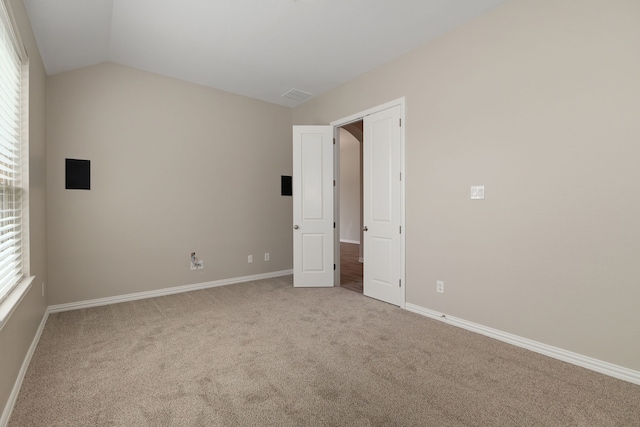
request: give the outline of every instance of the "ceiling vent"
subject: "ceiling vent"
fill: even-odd
[[[311,95],[311,94],[300,90],[294,89],[292,89],[282,95],[283,98],[285,98],[299,102],[308,99]]]

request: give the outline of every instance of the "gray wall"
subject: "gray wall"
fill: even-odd
[[[640,299],[640,199],[640,143],[640,2],[632,0],[514,0],[438,39],[295,109],[294,124],[325,124],[400,97],[406,96],[406,302],[636,370],[640,370],[640,311],[636,305]],[[486,200],[470,201],[470,185],[486,185]],[[445,281],[446,294],[436,294],[436,280]]]
[[[292,198],[280,196],[280,175],[291,175],[291,109],[109,63],[51,76],[47,81],[48,171],[48,224],[50,304],[59,304],[283,270],[292,268]],[[64,190],[64,158],[91,159],[91,191]],[[204,270],[189,270],[189,255],[193,250],[204,263]],[[248,254],[254,254],[254,263],[247,264]],[[270,252],[270,262],[263,261],[265,252]]]
[[[47,276],[46,241],[46,223],[45,210],[46,198],[45,95],[45,86],[46,76],[42,62],[22,0],[10,0],[9,3],[14,13],[18,25],[18,29],[29,56],[29,185],[29,214],[30,274],[35,276],[32,287],[0,332],[0,415],[3,412],[25,357],[46,309],[46,297],[42,297],[41,286]]]

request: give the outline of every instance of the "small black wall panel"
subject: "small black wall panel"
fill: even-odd
[[[90,190],[90,160],[66,159],[65,189],[73,189]]]
[[[292,196],[292,177],[290,176],[281,176],[281,195],[284,196]]]

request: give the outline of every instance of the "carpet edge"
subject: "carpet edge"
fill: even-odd
[[[169,295],[222,286],[251,281],[284,276],[293,274],[293,270],[283,270],[274,272],[232,278],[194,284],[173,287],[149,291],[114,296],[89,300],[80,301],[48,306],[48,313],[55,313],[75,310],[94,307],[133,301]]]
[[[479,324],[454,317],[410,303],[406,303],[404,308],[408,311],[464,329],[513,345],[578,366],[612,377],[635,384],[640,385],[640,372],[604,361],[556,347],[492,328]]]

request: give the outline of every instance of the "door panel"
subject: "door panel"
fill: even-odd
[[[371,254],[372,259],[389,259],[392,255],[392,248],[393,244],[392,239],[388,239],[377,237],[370,238]],[[374,263],[370,267],[371,274],[370,276],[373,283],[383,286],[391,286],[392,281],[390,267],[390,263],[386,262],[379,263]]]
[[[386,110],[366,116],[364,120],[364,162],[363,166],[364,194],[364,266],[363,286],[365,295],[396,305],[403,305],[403,290],[400,286],[401,273],[401,238],[400,234],[401,216],[401,183],[400,179],[401,163],[401,144],[400,105]]]
[[[307,272],[319,272],[323,271],[325,263],[324,250],[324,244],[325,236],[322,234],[314,234],[302,232],[302,271]]]
[[[322,134],[307,133],[303,135],[304,147],[300,150],[302,163],[301,172],[302,178],[300,187],[301,191],[302,215],[302,220],[322,220],[325,214],[323,207],[323,175],[322,152]]]
[[[294,260],[294,287],[316,287],[333,286],[333,237],[333,126],[293,126],[293,210],[294,228],[293,232]]]
[[[391,159],[393,154],[389,141],[390,125],[389,120],[380,120],[371,122],[371,140],[369,144],[371,161],[371,185],[375,192],[370,199],[371,203],[371,219],[379,224],[384,223],[389,223],[393,221],[391,195],[392,197],[392,185],[391,181],[392,177]]]

